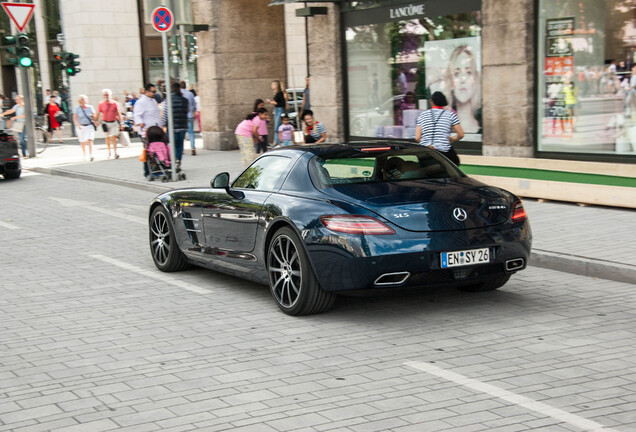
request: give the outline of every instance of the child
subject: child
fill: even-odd
[[[289,122],[289,118],[287,114],[283,113],[281,116],[282,124],[279,128],[277,133],[282,146],[289,146],[295,144],[294,135],[294,128]]]
[[[147,129],[146,135],[148,144],[147,147],[147,151],[155,154],[158,160],[167,167],[170,167],[171,163],[170,156],[170,149],[167,143],[167,137],[163,130],[157,126],[153,126]]]
[[[258,138],[255,144],[255,153],[257,154],[266,152],[268,148],[268,135],[267,124],[269,120],[269,115],[268,111],[264,108],[257,108],[256,115],[252,121],[257,129]]]

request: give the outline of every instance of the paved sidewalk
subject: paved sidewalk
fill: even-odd
[[[531,265],[563,271],[571,273],[636,284],[636,256],[633,252],[636,244],[636,210],[592,206],[584,207],[571,203],[543,202],[527,199],[524,203],[531,222],[534,238]],[[42,173],[110,183],[159,193],[176,188],[191,187],[206,187],[218,172],[228,171],[233,179],[242,171],[239,151],[212,151],[202,149],[202,142],[197,139],[197,156],[191,156],[188,141],[184,154],[182,168],[187,178],[183,181],[163,183],[157,181],[149,182],[143,177],[143,166],[137,159],[142,145],[137,139],[128,147],[119,148],[120,159],[108,161],[105,144],[97,144],[95,152],[96,160],[91,163],[83,162],[79,144],[66,140],[64,145],[53,146],[37,157],[23,161],[23,169]]]

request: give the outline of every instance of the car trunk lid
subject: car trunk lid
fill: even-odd
[[[420,180],[361,184],[337,185],[322,192],[333,198],[345,200],[368,209],[403,229],[414,231],[438,231],[479,228],[503,223],[508,220],[510,212],[510,199],[508,194],[500,189],[485,185],[469,178],[454,178],[450,179]]]

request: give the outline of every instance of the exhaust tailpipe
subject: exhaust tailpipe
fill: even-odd
[[[525,260],[522,258],[515,258],[517,259],[512,259],[505,262],[505,267],[506,271],[510,272],[522,269],[525,265]]]
[[[380,276],[374,281],[374,285],[379,286],[396,285],[400,285],[404,283],[410,276],[410,272],[395,272],[393,273],[386,273]]]

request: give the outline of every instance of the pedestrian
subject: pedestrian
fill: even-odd
[[[457,165],[459,165],[459,158],[451,144],[458,141],[464,137],[464,133],[457,115],[451,110],[447,109],[448,102],[445,96],[442,92],[437,91],[432,94],[432,108],[421,113],[417,120],[415,139],[419,144],[439,151]],[[451,136],[451,131],[455,132]]]
[[[57,130],[58,140],[59,143],[63,143],[61,132],[61,126],[56,117],[56,114],[61,111],[62,111],[60,105],[56,102],[56,98],[52,96],[49,100],[49,103],[45,105],[45,114],[47,118],[48,124],[48,133],[52,142],[54,133]]]
[[[23,158],[27,158],[27,147],[25,123],[26,116],[25,113],[24,97],[18,93],[15,98],[16,104],[10,109],[2,113],[3,116],[14,114],[10,119],[12,121],[11,130],[18,133],[19,141],[20,146]]]
[[[306,83],[306,86],[303,92],[303,98],[302,100],[300,113],[302,114],[305,110],[311,110],[310,93],[310,77],[308,74],[305,79]]]
[[[254,124],[253,118],[257,117],[257,113],[250,113],[236,126],[235,133],[239,147],[243,167],[249,165],[256,156],[255,150],[255,143],[258,137],[257,128],[258,126]]]
[[[179,82],[173,82],[171,88],[172,92],[171,97],[175,154],[175,161],[177,168],[180,166],[183,153],[185,136],[188,128],[188,122],[189,102],[181,93],[181,87]],[[163,111],[163,124],[168,126],[168,110],[166,105]]]
[[[42,100],[43,106],[49,105],[47,104],[49,103],[51,96],[51,91],[50,89],[46,89],[43,98],[43,102]]]
[[[58,91],[57,90],[53,90],[51,96],[51,100],[52,100],[61,107],[62,100]]]
[[[139,128],[139,132],[142,138],[145,139],[147,129],[152,126],[162,126],[162,121],[159,106],[155,98],[154,97],[156,93],[156,86],[151,83],[147,83],[143,89],[143,93],[133,107],[133,115],[134,123]],[[149,173],[148,167],[144,160],[143,164],[144,172],[144,177],[148,177]]]
[[[255,153],[257,154],[266,152],[268,148],[268,131],[267,124],[269,121],[269,114],[267,110],[263,107],[257,109],[256,115],[253,119],[254,129],[256,138],[255,145]]]
[[[279,128],[277,133],[278,133],[280,142],[281,140],[282,146],[289,146],[295,144],[294,133],[294,127],[290,124],[289,120],[289,116],[287,114],[283,114],[281,120],[282,118],[282,124]]]
[[[165,91],[165,81],[160,79],[157,82],[156,88],[156,92],[153,97],[154,97],[158,104],[162,103],[164,99],[166,94]]]
[[[79,105],[75,108],[73,116],[73,121],[76,127],[77,132],[83,155],[84,160],[87,160],[86,147],[88,147],[88,156],[91,163],[94,159],[93,152],[93,144],[96,126],[94,125],[97,118],[96,112],[92,106],[88,104],[88,97],[85,95],[80,95],[78,99]]]
[[[200,134],[202,130],[201,125],[201,114],[200,97],[197,93],[195,96],[196,114],[196,118],[198,126],[198,130]]]
[[[189,138],[191,149],[191,155],[196,155],[195,140],[194,126],[194,122],[196,110],[196,103],[194,94],[186,89],[186,85],[185,81],[181,81],[180,84],[181,91],[181,95],[187,99],[189,108],[187,115],[187,133]]]
[[[322,123],[314,119],[313,111],[309,110],[305,110],[303,113],[303,120],[306,126],[304,133],[304,142],[308,144],[313,143],[319,144],[325,142],[326,138],[326,129]]]
[[[281,122],[281,114],[285,113],[286,103],[285,95],[283,92],[281,84],[279,80],[274,80],[271,84],[271,88],[274,95],[274,99],[267,99],[267,103],[274,105],[274,131],[277,131],[280,126]],[[278,138],[278,134],[275,134],[275,145],[280,145],[280,142]]]
[[[101,119],[101,126],[106,136],[106,143],[109,159],[114,156],[115,160],[119,158],[117,151],[117,141],[121,127],[122,121],[118,103],[113,98],[111,89],[102,89],[102,95],[104,100],[98,105],[98,115],[97,119],[98,125]],[[111,152],[111,145],[112,147],[112,155]]]
[[[260,108],[264,108],[265,104],[265,102],[261,99],[256,99],[254,103],[253,109],[253,113],[256,113]]]

